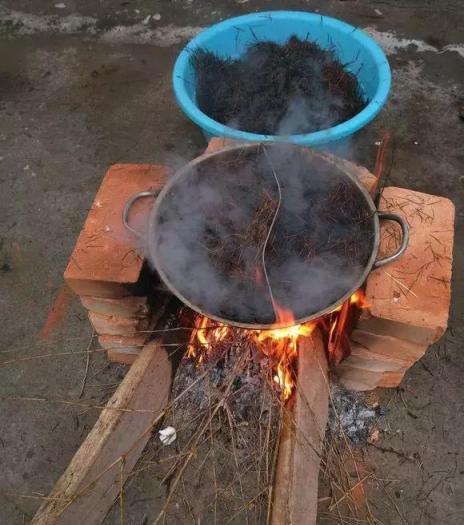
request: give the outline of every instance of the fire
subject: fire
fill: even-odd
[[[251,338],[262,352],[267,356],[272,364],[272,373],[274,382],[279,386],[281,396],[284,401],[290,397],[295,387],[295,370],[298,354],[298,341],[300,337],[309,337],[318,324],[327,331],[328,351],[333,356],[341,355],[343,351],[342,340],[346,333],[347,322],[354,306],[360,309],[368,308],[369,306],[362,291],[358,290],[346,301],[322,319],[302,324],[294,324],[294,316],[291,311],[273,301],[274,308],[276,315],[277,325],[285,324],[290,325],[284,328],[277,327],[264,330],[252,330],[236,329],[224,324],[219,324],[203,316],[198,316],[187,349],[187,358],[195,359],[198,365],[202,364],[207,358],[214,344],[224,341],[228,337],[239,333]]]
[[[345,354],[345,350],[347,330],[353,308],[364,309],[369,307],[369,305],[362,290],[358,290],[350,296],[350,298],[332,312],[329,315],[328,346],[328,351],[332,361],[336,363],[340,362]]]
[[[191,335],[187,350],[186,357],[196,359],[198,365],[202,364],[210,352],[212,345],[220,342],[226,338],[232,330],[230,327],[224,324],[214,324],[206,317],[202,316],[198,316],[195,321],[195,327]]]
[[[367,300],[362,290],[357,290],[356,292],[352,294],[349,300],[351,305],[355,305],[359,308],[362,309],[366,309],[370,307],[370,305]]]
[[[251,335],[258,344],[261,351],[275,363],[275,371],[273,379],[279,387],[282,394],[282,399],[287,400],[290,396],[295,385],[294,372],[294,365],[298,356],[297,347],[297,343],[300,336],[309,336],[315,328],[316,323],[306,323],[308,324],[295,325],[285,328],[279,328],[257,331]]]
[[[254,331],[252,336],[266,356],[270,357],[273,362],[276,362],[273,379],[279,387],[282,394],[282,398],[286,400],[290,397],[295,383],[293,371],[295,362],[297,358],[297,341],[300,336],[309,336],[315,328],[316,323],[308,323],[304,324],[293,324],[284,328],[274,328],[267,330]],[[278,324],[285,324],[294,323],[295,319],[291,310],[285,308],[273,300],[273,304]]]

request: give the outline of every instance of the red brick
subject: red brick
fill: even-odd
[[[141,334],[132,337],[122,336],[111,336],[105,335],[98,338],[100,345],[107,350],[107,357],[111,362],[129,365],[133,364],[133,363],[142,350],[149,334]]]
[[[427,346],[433,342],[435,335],[435,331],[424,327],[411,326],[395,321],[373,317],[367,310],[363,310],[357,326],[360,330],[375,334],[382,336],[390,336],[393,334],[396,338],[423,346]]]
[[[139,353],[131,353],[108,350],[107,353],[108,360],[114,363],[128,365],[132,365],[138,357]]]
[[[151,319],[147,318],[140,319],[134,318],[128,318],[113,316],[109,316],[92,312],[88,312],[88,316],[90,321],[96,332],[100,335],[120,335],[131,336],[148,330],[151,325]]]
[[[378,387],[395,387],[399,385],[404,376],[406,369],[394,371],[380,371],[373,369],[367,364],[354,366],[350,365],[348,360],[344,360],[337,368],[337,372],[340,378],[341,383],[346,389],[357,391],[364,391],[371,390]]]
[[[371,272],[367,281],[366,294],[367,300],[371,307],[364,314],[360,326],[367,329],[370,318],[393,322],[390,333],[397,336],[394,329],[404,330],[410,340],[424,344],[430,343],[438,339],[446,330],[450,303],[452,262],[454,233],[454,206],[450,200],[444,198],[395,187],[388,187],[383,190],[379,210],[396,213],[406,218],[410,226],[410,241],[407,249],[401,258],[387,266]],[[398,224],[387,222],[382,225],[380,255],[392,253],[398,245],[399,233]],[[382,333],[389,329],[385,324],[382,328]],[[375,322],[368,328],[373,331]]]
[[[137,335],[128,336],[116,335],[101,335],[97,338],[102,348],[109,350],[127,352],[137,352],[141,350],[145,343],[147,339],[149,334],[143,332]]]
[[[354,348],[359,347],[368,351],[376,358],[382,360],[396,362],[405,367],[409,367],[424,355],[428,347],[427,345],[421,345],[389,335],[383,335],[372,333],[368,331],[361,330],[357,328],[353,330],[350,336],[351,341],[356,345],[352,347],[352,353]]]
[[[130,337],[124,336],[113,336],[105,335],[98,338],[100,345],[107,350],[107,357],[112,362],[130,365],[133,363],[142,350],[149,334],[140,334],[137,336]]]
[[[139,252],[139,241],[124,226],[122,220],[122,211],[128,199],[137,192],[162,187],[166,180],[168,172],[164,166],[143,164],[117,164],[110,167],[103,180],[78,239],[65,272],[65,279],[68,284],[77,294],[113,298],[118,298],[130,295],[130,291],[127,286],[138,281],[143,262],[143,258]],[[135,228],[143,229],[147,222],[148,216],[154,201],[148,198],[139,201],[134,205],[131,220]]]
[[[404,377],[406,370],[388,373],[383,374],[381,379],[378,384],[378,387],[383,388],[395,388],[399,386]]]
[[[69,287],[72,289],[75,294],[82,295],[92,295],[110,298],[123,298],[130,295],[130,288],[124,284],[87,279],[78,279],[68,278],[65,272],[65,279]]]
[[[217,152],[229,147],[235,146],[240,144],[239,142],[234,140],[223,137],[213,137],[209,142],[207,147],[205,151],[206,154],[209,154]]]
[[[421,345],[407,341],[388,335],[380,335],[355,328],[350,337],[350,355],[345,358],[341,364],[337,366],[336,371],[345,387],[354,390],[368,390],[378,387],[394,387],[398,386],[408,368],[424,355],[427,349],[427,345]]]
[[[408,366],[398,362],[378,355],[368,351],[361,346],[353,343],[351,351],[352,352],[343,362],[349,366],[368,369],[368,370],[376,372],[390,372],[405,371],[408,367]]]
[[[139,318],[146,317],[149,312],[149,308],[147,302],[147,297],[142,297],[130,296],[119,299],[104,298],[88,296],[81,296],[80,298],[84,307],[93,312],[107,315],[111,315],[125,317],[135,317]]]

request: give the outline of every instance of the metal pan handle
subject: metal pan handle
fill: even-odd
[[[379,220],[390,220],[396,222],[400,225],[402,233],[402,237],[400,246],[396,253],[391,255],[375,261],[372,268],[375,269],[383,266],[398,259],[405,251],[408,245],[409,239],[409,227],[407,222],[401,217],[395,214],[378,212],[378,216]]]
[[[135,202],[140,199],[146,197],[151,197],[155,198],[160,192],[160,190],[154,190],[150,191],[144,191],[137,193],[130,198],[127,202],[123,210],[122,217],[123,223],[126,228],[132,233],[138,237],[141,238],[143,234],[130,226],[129,221],[129,214],[132,207]]]

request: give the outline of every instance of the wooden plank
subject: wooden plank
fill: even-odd
[[[294,433],[295,433],[294,420],[294,404],[290,405],[290,400],[283,413],[276,469],[273,491],[271,519],[270,525],[287,525],[289,518],[289,493],[293,467]]]
[[[161,418],[168,401],[172,379],[172,368],[166,352],[156,341],[146,345],[103,411],[95,425],[71,461],[68,467],[56,484],[50,495],[50,499],[42,505],[33,519],[30,525],[97,525],[102,522],[120,492],[120,488],[139,458],[150,436],[152,427]]]
[[[328,368],[324,345],[320,332],[317,328],[311,336],[299,339],[298,358],[298,376],[294,404],[288,408],[283,419],[283,429],[281,433],[273,496],[273,503],[271,521],[271,525],[311,525],[316,523],[317,516],[318,484],[320,461],[328,414]]]

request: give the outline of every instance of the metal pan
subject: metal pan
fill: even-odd
[[[135,201],[144,197],[157,197],[150,214],[147,235],[148,257],[164,283],[174,295],[195,311],[220,322],[248,329],[266,329],[304,323],[329,313],[350,297],[365,281],[370,272],[399,258],[406,249],[409,237],[408,224],[398,215],[378,212],[368,192],[355,177],[337,167],[325,157],[309,149],[291,145],[248,144],[229,148],[197,158],[175,173],[160,192],[147,191],[136,194],[127,202],[123,214],[124,225],[137,236],[141,235],[129,225],[130,209]],[[224,230],[222,223],[243,219],[256,204],[256,197],[262,190],[276,199],[276,188],[269,172],[273,174],[281,192],[280,209],[275,228],[274,244],[267,257],[266,282],[261,275],[256,277],[258,284],[248,281],[248,266],[244,266],[245,277],[235,275],[234,270],[224,270],[224,265],[235,264],[234,256],[218,258],[209,254],[218,252],[203,245],[204,234],[212,229]],[[399,247],[393,255],[378,259],[380,220],[396,221],[400,226],[402,235]],[[292,236],[295,231],[318,247],[314,256],[296,256],[297,244]],[[324,204],[335,196],[340,187],[348,196],[332,207]],[[348,208],[359,211],[360,220],[342,219]],[[285,311],[291,311],[293,316],[275,318],[276,304]],[[232,225],[224,236],[224,240],[238,234]],[[328,209],[338,209],[335,219],[329,215]],[[256,253],[252,251],[251,260],[256,261]],[[262,164],[263,157],[269,163],[267,167]],[[304,210],[299,216],[294,210]],[[250,259],[247,247],[245,259]],[[204,265],[205,252],[209,260]],[[297,222],[302,221],[298,231]]]

